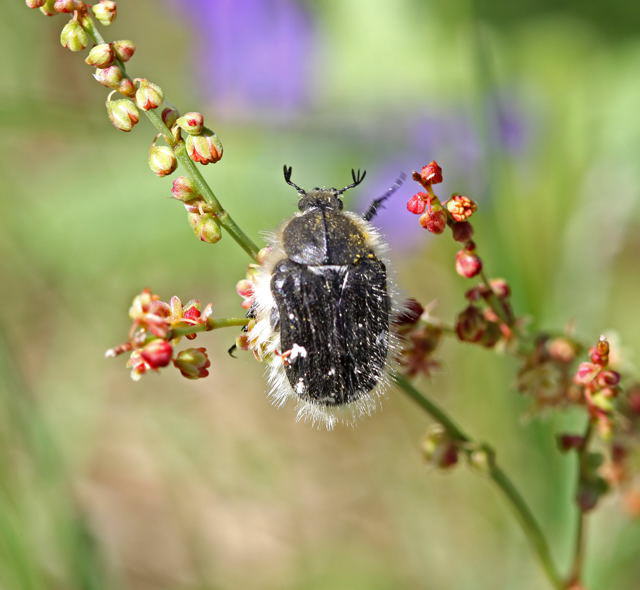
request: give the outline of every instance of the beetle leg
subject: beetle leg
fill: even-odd
[[[234,343],[227,351],[227,354],[233,358],[237,358],[234,353],[238,349],[237,344]],[[255,308],[256,307],[252,306],[245,315],[247,318],[254,319],[256,316]],[[241,333],[245,333],[248,332],[248,328],[246,324],[241,330]]]
[[[374,218],[378,211],[378,209],[382,207],[385,201],[391,197],[400,187],[406,178],[406,176],[403,172],[396,180],[392,186],[380,197],[373,201],[363,216],[363,217],[367,222]]]

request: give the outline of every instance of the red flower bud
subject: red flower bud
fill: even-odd
[[[180,128],[191,135],[198,135],[202,133],[204,122],[204,118],[202,114],[197,112],[189,112],[177,119],[177,123]]]
[[[142,349],[140,353],[143,360],[149,365],[151,369],[156,369],[167,366],[171,361],[173,354],[173,349],[170,343],[164,340],[157,339],[150,342]]]
[[[123,78],[120,82],[117,88],[118,92],[128,97],[134,97],[136,90],[135,86],[133,82],[130,78]]]
[[[202,134],[196,136],[188,135],[186,139],[186,147],[189,157],[195,162],[205,165],[219,161],[221,159],[223,152],[222,144],[216,134],[210,130],[204,129]]]
[[[135,95],[136,104],[141,110],[148,111],[157,108],[163,101],[164,97],[162,89],[157,85],[145,79],[136,79],[139,85]]]
[[[458,222],[465,222],[477,209],[477,204],[468,197],[461,195],[453,195],[445,204],[447,209],[454,220]]]
[[[593,363],[587,362],[582,362],[579,366],[574,377],[574,382],[579,385],[587,385],[591,383],[597,375],[600,370],[601,370],[599,366]]]
[[[492,290],[497,297],[501,299],[509,298],[510,294],[510,288],[507,282],[503,279],[492,279],[489,281]]]
[[[425,310],[423,306],[416,299],[410,298],[404,302],[401,310],[395,319],[394,324],[401,326],[408,326],[415,325],[420,319]]]
[[[179,370],[184,377],[191,379],[196,379],[206,377],[209,375],[208,369],[211,365],[205,348],[189,348],[178,353],[173,362],[174,366]]]
[[[604,387],[616,386],[620,381],[621,376],[618,372],[610,370],[603,370],[598,374],[597,378],[597,382],[599,386]]]
[[[462,222],[454,222],[451,226],[451,228],[454,240],[460,242],[465,242],[471,239],[473,235],[473,226],[468,222],[464,221]]]
[[[479,274],[482,269],[482,262],[479,256],[477,256],[474,252],[467,249],[464,249],[457,252],[455,260],[455,264],[456,272],[460,275],[467,278],[471,278]]]
[[[441,207],[432,206],[418,219],[422,227],[435,234],[440,234],[444,232],[446,228],[447,220],[446,214]]]
[[[129,40],[121,40],[113,42],[112,46],[116,56],[123,62],[126,62],[134,55],[136,48],[135,44]]]
[[[424,183],[431,184],[435,184],[443,182],[442,170],[436,161],[432,161],[421,169],[420,175],[421,179]]]
[[[166,126],[170,129],[176,122],[179,116],[179,112],[174,108],[170,107],[165,107],[162,112],[162,119]]]
[[[414,214],[419,215],[425,211],[426,203],[429,198],[428,194],[423,192],[419,192],[411,197],[407,203],[407,210]]]
[[[486,319],[479,308],[470,304],[469,306],[458,315],[455,327],[456,333],[460,340],[466,342],[479,342],[482,338],[487,328],[487,323]]]

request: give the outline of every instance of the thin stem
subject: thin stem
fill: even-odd
[[[201,332],[214,330],[219,328],[236,326],[237,327],[245,326],[249,322],[249,318],[209,318],[205,324],[201,324],[190,326],[184,326],[173,328],[168,335],[168,340]]]
[[[170,130],[156,111],[152,109],[144,112],[149,120],[174,150],[176,157],[200,193],[210,206],[218,222],[252,259],[257,260],[259,249],[249,236],[245,234],[223,207],[195,164],[189,157],[183,140],[174,138]],[[82,19],[82,25],[96,44],[106,43],[91,17],[87,14]],[[125,76],[127,76],[126,67],[121,61],[116,61]]]
[[[586,522],[586,514],[578,505],[578,513],[576,523],[573,558],[569,576],[567,583],[567,588],[577,584],[581,581],[583,567],[585,556]],[[583,441],[578,451],[576,471],[576,489],[577,489],[584,474],[586,467],[587,453],[593,430],[591,421],[588,417],[588,420],[583,437]]]
[[[564,586],[563,581],[552,559],[548,543],[540,526],[528,505],[513,483],[495,461],[495,454],[489,445],[469,445],[474,442],[441,408],[413,386],[407,378],[398,374],[394,374],[393,378],[398,387],[446,429],[449,435],[455,440],[466,443],[470,446],[481,447],[486,450],[492,458],[489,463],[488,475],[501,491],[509,503],[543,570],[552,586],[556,590],[562,590]]]
[[[511,313],[506,308],[500,299],[496,296],[484,270],[481,270],[480,275],[481,279],[487,288],[488,291],[487,302],[492,309],[503,323],[510,327],[513,325],[513,318]]]

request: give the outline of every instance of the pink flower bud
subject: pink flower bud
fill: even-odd
[[[441,207],[432,206],[418,219],[422,227],[435,234],[440,234],[444,232],[446,228],[447,220],[446,214]]]
[[[421,169],[420,175],[421,181],[427,184],[435,184],[443,182],[442,170],[436,161],[432,161]]]
[[[221,232],[217,221],[213,215],[209,213],[202,214],[196,213],[189,213],[188,218],[196,236],[202,241],[208,243],[217,243],[221,238]]]
[[[116,56],[123,62],[128,62],[134,54],[136,50],[136,46],[132,41],[128,40],[121,40],[113,42],[112,46]]]
[[[114,127],[122,131],[127,132],[131,131],[134,126],[139,122],[139,113],[134,103],[128,99],[119,99],[117,100],[107,100],[106,105],[109,118]]]
[[[606,338],[601,337],[596,346],[591,348],[589,352],[591,360],[595,363],[603,367],[607,365],[609,361],[609,357],[610,347],[608,342]]]
[[[202,133],[204,122],[204,118],[202,114],[197,112],[189,112],[177,119],[177,123],[180,128],[191,135],[198,135]]]
[[[621,378],[620,374],[616,371],[610,370],[603,370],[598,374],[597,378],[597,382],[599,386],[604,387],[608,387],[615,386],[619,384]]]
[[[42,7],[45,3],[45,0],[25,0],[25,2],[26,6],[33,9]]]
[[[189,348],[180,352],[173,361],[174,366],[179,370],[184,377],[191,379],[196,379],[206,377],[209,375],[208,369],[211,365],[205,348]]]
[[[455,326],[456,334],[461,341],[475,343],[481,340],[487,328],[487,323],[486,319],[479,308],[473,305],[470,305],[458,315]]]
[[[453,237],[454,240],[460,242],[466,242],[472,238],[473,234],[473,227],[470,222],[454,222],[451,226]]]
[[[565,337],[560,336],[552,339],[546,344],[547,351],[551,359],[559,363],[568,364],[574,361],[576,354],[576,346],[572,341]]]
[[[95,46],[91,49],[85,60],[86,64],[100,69],[108,67],[112,65],[115,57],[114,51],[111,45],[107,43],[103,43]]]
[[[168,146],[160,146],[152,145],[149,151],[148,163],[151,170],[157,175],[161,177],[168,175],[174,172],[177,167],[177,159],[172,149]]]
[[[97,20],[104,26],[109,26],[117,16],[117,5],[115,1],[109,0],[100,0],[99,3],[92,6],[92,10]]]
[[[467,249],[464,249],[457,252],[455,260],[455,264],[456,272],[460,275],[467,278],[471,278],[479,274],[482,269],[482,262],[479,256],[477,256],[474,252]]]
[[[120,84],[123,79],[123,73],[120,67],[113,65],[102,69],[97,69],[93,76],[96,81],[107,88],[118,90]]]
[[[423,192],[419,192],[412,196],[407,203],[407,210],[414,214],[419,215],[424,213],[427,201],[429,199],[429,195]]]
[[[59,13],[72,13],[82,8],[84,3],[79,0],[55,0],[54,5],[54,10]]]
[[[445,204],[447,209],[454,220],[460,222],[466,221],[477,209],[477,204],[468,197],[461,195],[453,195]]]
[[[176,122],[179,116],[179,112],[174,108],[170,107],[167,107],[163,109],[161,117],[166,126],[171,129]]]
[[[415,299],[411,298],[404,302],[400,311],[394,321],[394,324],[400,326],[412,326],[417,324],[425,310],[421,303]]]
[[[157,108],[163,101],[164,96],[161,88],[157,85],[145,79],[141,79],[139,82],[139,86],[135,96],[136,103],[139,108],[145,111]]]
[[[120,82],[117,88],[118,92],[123,95],[129,97],[134,97],[136,90],[135,86],[133,82],[130,78],[123,78]]]
[[[90,39],[88,34],[79,22],[75,19],[71,19],[63,28],[60,37],[61,45],[73,52],[81,51],[90,45]]]
[[[498,278],[499,279],[492,279],[489,281],[491,288],[493,292],[497,297],[501,299],[505,299],[509,297],[511,293],[510,288],[506,280]]]
[[[148,343],[140,352],[142,359],[149,365],[151,369],[156,369],[167,366],[171,361],[173,354],[173,349],[170,343],[164,340],[156,339]]]
[[[579,385],[587,385],[591,383],[600,371],[600,367],[594,363],[586,362],[582,362],[579,366],[574,377],[574,382]]]
[[[183,202],[188,202],[200,197],[200,196],[193,182],[188,178],[184,176],[180,176],[174,180],[171,191],[173,197]]]
[[[188,135],[186,139],[186,147],[188,155],[193,161],[204,165],[217,162],[221,159],[223,152],[223,148],[219,139],[215,133],[205,128],[202,134],[197,136]]]

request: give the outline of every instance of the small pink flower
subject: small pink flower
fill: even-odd
[[[460,275],[467,278],[471,278],[479,274],[482,269],[482,262],[479,256],[472,251],[467,249],[464,249],[457,252],[455,260],[455,264],[456,272]]]
[[[421,226],[430,232],[436,234],[440,234],[445,231],[447,223],[447,218],[446,214],[442,208],[438,206],[431,206],[419,219]]]
[[[416,215],[420,215],[425,212],[426,203],[429,198],[428,194],[423,192],[419,192],[411,197],[407,203],[407,210]]]
[[[422,168],[420,174],[421,179],[424,183],[429,184],[437,184],[443,181],[442,169],[437,163],[436,161],[432,161]]]
[[[173,354],[173,348],[170,343],[164,340],[157,339],[150,342],[139,352],[143,360],[148,364],[151,369],[156,370],[159,368],[167,366],[171,361]]]
[[[582,362],[579,366],[574,377],[574,382],[579,385],[587,385],[591,384],[600,371],[602,369],[597,365],[590,362]]]
[[[453,219],[458,222],[466,222],[477,209],[477,204],[468,197],[461,195],[453,195],[445,204],[446,207]]]

